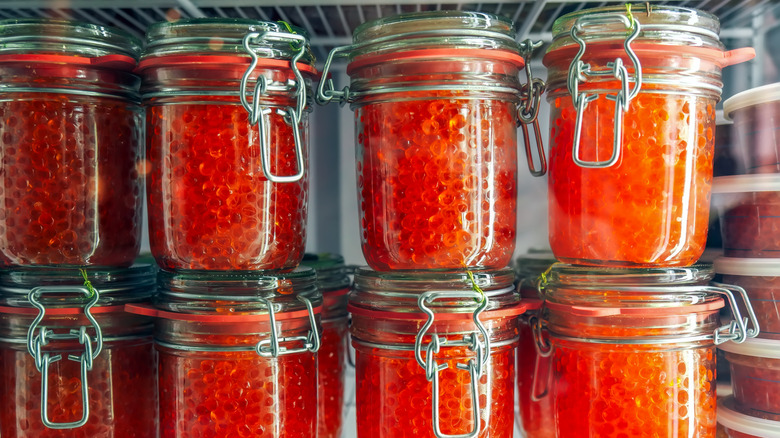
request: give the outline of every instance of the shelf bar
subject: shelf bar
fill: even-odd
[[[527,18],[523,20],[523,24],[518,33],[518,40],[522,41],[527,38],[531,31],[535,22],[536,22],[543,11],[546,4],[547,4],[547,0],[537,0],[534,4]]]
[[[315,8],[317,11],[325,29],[326,33],[329,37],[333,37],[334,35],[333,29],[330,25],[328,18],[322,9],[323,8],[319,5],[318,4]]]
[[[197,6],[190,0],[177,0],[178,6],[187,13],[190,17],[197,18],[203,18],[207,15]]]

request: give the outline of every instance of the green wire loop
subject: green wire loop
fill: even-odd
[[[633,31],[635,26],[635,20],[633,15],[631,11],[631,5],[630,3],[626,3],[626,15],[629,20],[631,24],[629,29],[629,33]]]
[[[467,270],[466,272],[469,278],[471,283],[471,287],[473,291],[477,292],[481,295],[481,299],[479,300],[475,299],[475,303],[481,304],[485,301],[486,297],[483,290],[477,284],[473,274],[470,270]]]
[[[78,269],[81,272],[83,279],[84,277],[84,281],[83,285],[87,288],[90,293],[89,297],[91,298],[95,296],[95,291],[92,285],[90,280],[88,279],[88,275],[86,270],[82,268]]]

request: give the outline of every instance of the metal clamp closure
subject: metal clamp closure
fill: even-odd
[[[306,336],[279,337],[274,310],[271,302],[267,300],[263,300],[267,307],[269,314],[270,334],[270,338],[259,341],[255,348],[256,353],[260,356],[265,358],[276,357],[308,351],[315,353],[319,350],[321,343],[320,334],[318,329],[313,307],[311,302],[308,298],[301,296],[296,297],[306,305],[308,315],[311,329]],[[299,346],[295,347],[296,342]]]
[[[249,114],[249,125],[258,125],[261,146],[260,151],[262,169],[265,176],[268,180],[275,183],[296,182],[303,177],[305,169],[301,133],[301,123],[307,100],[306,85],[297,63],[305,53],[306,47],[306,38],[301,35],[278,32],[269,31],[265,32],[251,32],[244,36],[243,41],[244,50],[251,56],[251,63],[241,79],[239,96],[242,105]],[[259,41],[280,41],[300,44],[300,47],[292,58],[290,64],[295,80],[290,80],[287,85],[294,89],[293,94],[297,99],[295,108],[277,109],[276,113],[284,117],[286,123],[292,127],[293,137],[298,171],[295,175],[284,176],[272,174],[270,166],[270,148],[269,141],[270,133],[266,128],[265,115],[270,114],[272,109],[260,107],[260,97],[268,92],[269,86],[265,77],[259,74],[253,93],[253,99],[251,103],[247,99],[248,92],[247,87],[250,76],[258,64],[258,56],[250,45]]]
[[[540,78],[534,78],[532,72],[530,59],[534,51],[543,45],[542,41],[537,41],[535,44],[532,40],[528,39],[520,43],[520,53],[525,62],[525,70],[527,81],[523,86],[521,92],[521,104],[518,108],[518,117],[523,136],[529,170],[532,175],[538,177],[543,176],[547,170],[547,163],[544,148],[543,140],[538,120],[541,97],[546,88],[545,82]],[[534,163],[528,127],[528,123],[533,125],[535,141],[540,163],[540,169],[537,170]]]
[[[551,370],[552,361],[548,358],[552,355],[553,349],[549,340],[545,340],[543,334],[544,329],[542,319],[538,315],[534,315],[529,318],[529,323],[531,327],[534,341],[535,353],[536,351],[534,368],[530,390],[530,397],[533,402],[539,402],[549,394],[549,390],[552,382],[552,368]],[[545,367],[547,377],[545,384],[541,391],[537,391],[538,388],[539,374]]]
[[[40,311],[28,329],[27,340],[27,348],[29,353],[33,358],[37,369],[41,374],[41,421],[47,428],[56,429],[68,429],[80,427],[86,424],[89,418],[88,371],[92,371],[94,360],[100,353],[102,349],[103,340],[101,328],[91,313],[91,309],[97,302],[99,298],[99,293],[95,288],[90,289],[82,286],[48,286],[33,288],[28,295],[28,301]],[[48,409],[49,365],[62,359],[62,355],[53,355],[41,349],[53,340],[76,340],[84,347],[84,351],[79,355],[69,354],[66,359],[80,363],[80,378],[82,402],[82,419],[72,422],[56,423],[49,420]],[[45,307],[38,299],[44,294],[75,293],[81,293],[89,299],[84,308],[84,314],[91,325],[71,329],[66,333],[55,333],[53,329],[40,325],[45,316],[46,311]],[[87,333],[88,328],[94,329],[94,337]]]
[[[337,47],[330,51],[323,67],[321,79],[318,85],[315,101],[321,105],[326,105],[332,101],[335,97],[341,106],[349,100],[350,92],[349,86],[345,86],[342,90],[336,90],[334,84],[333,79],[329,77],[330,69],[334,59],[348,56],[354,50],[355,46],[350,45]]]
[[[585,168],[606,168],[612,166],[618,162],[622,148],[622,134],[623,116],[628,110],[630,102],[639,93],[642,83],[642,70],[640,62],[631,45],[640,33],[641,26],[639,22],[620,13],[612,13],[593,16],[583,16],[577,19],[571,30],[571,36],[579,45],[579,51],[569,66],[567,86],[577,113],[575,125],[572,151],[573,161],[579,166]],[[591,94],[579,93],[579,83],[587,81],[587,76],[598,77],[612,76],[620,81],[622,89],[616,94],[607,94],[606,98],[615,102],[613,150],[611,156],[608,160],[600,161],[588,161],[580,159],[580,153],[583,119],[583,113],[589,103],[599,98],[597,93]],[[607,63],[608,70],[593,71],[590,64],[584,63],[581,59],[585,52],[586,43],[580,36],[587,26],[597,27],[615,22],[622,23],[630,32],[623,43],[624,49],[634,66],[634,88],[629,90],[628,72],[621,58],[616,58],[614,62]]]
[[[487,308],[489,298],[478,292],[472,291],[429,291],[421,294],[418,300],[418,306],[428,317],[426,322],[416,336],[414,353],[416,361],[425,371],[427,380],[432,382],[432,419],[434,434],[437,438],[472,438],[477,437],[480,431],[479,379],[482,374],[487,372],[487,366],[490,354],[490,338],[485,327],[479,319],[479,315]],[[439,372],[448,368],[447,364],[438,364],[434,355],[439,353],[442,346],[466,346],[476,353],[476,357],[469,359],[466,364],[459,363],[455,367],[469,372],[471,390],[473,431],[464,434],[456,435],[444,434],[441,430],[439,411]],[[459,341],[447,339],[436,334],[431,334],[431,340],[426,347],[426,358],[422,357],[422,342],[427,332],[434,322],[435,314],[427,305],[440,298],[472,298],[481,300],[472,317],[477,330],[466,335]],[[481,333],[483,340],[479,339]]]
[[[742,343],[748,338],[754,338],[758,336],[760,329],[758,320],[750,302],[748,294],[742,287],[720,283],[712,282],[712,286],[707,287],[708,290],[725,296],[731,310],[733,318],[729,323],[715,330],[714,335],[714,343],[718,345],[728,341],[732,341],[738,343]],[[738,293],[741,297],[746,310],[748,314],[748,317],[743,318],[738,306],[734,292]]]

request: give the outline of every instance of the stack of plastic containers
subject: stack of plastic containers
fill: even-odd
[[[541,175],[546,170],[543,153],[538,167],[532,163],[532,144],[526,123],[534,126],[537,153],[543,151],[535,118],[544,83],[532,77],[527,61],[535,45],[528,41],[518,45],[511,21],[490,14],[455,11],[403,14],[366,23],[355,29],[352,45],[334,49],[326,60],[324,78],[334,58],[347,57],[350,85],[338,91],[331,81],[321,80],[317,96],[322,105],[333,100],[350,103],[355,112],[358,192],[362,250],[370,267],[357,270],[350,299],[352,342],[356,350],[358,436],[364,437],[428,436],[511,436],[513,427],[515,346],[517,342],[517,317],[526,309],[513,285],[514,274],[508,267],[516,239],[517,125],[523,127],[531,172]]]
[[[160,437],[265,436],[310,438],[317,435],[317,355],[320,344],[320,316],[324,309],[313,268],[298,266],[304,254],[307,189],[308,114],[310,110],[311,83],[317,72],[305,31],[285,24],[235,19],[192,19],[151,25],[146,36],[146,50],[138,67],[144,79],[142,94],[146,110],[147,148],[150,172],[147,180],[151,249],[162,270],[158,276],[159,292],[153,307],[135,306],[134,311],[156,317],[155,336],[159,370]]]
[[[540,283],[545,302],[538,318],[531,325],[539,355],[530,384],[530,395],[520,401],[550,397],[552,416],[541,421],[555,426],[532,436],[570,437],[673,436],[714,437],[716,428],[715,346],[727,341],[742,342],[757,335],[758,327],[742,288],[709,284],[713,275],[711,266],[694,264],[702,254],[707,236],[716,106],[721,93],[721,68],[753,57],[751,48],[727,52],[718,39],[718,18],[698,10],[648,4],[633,9],[628,5],[583,10],[560,17],[553,25],[553,40],[543,60],[548,69],[548,100],[551,105],[549,192],[549,227],[552,252],[561,263],[553,265]],[[717,313],[726,304],[732,309],[733,321],[721,323]]]
[[[737,142],[735,147],[747,173],[716,178],[713,187],[714,201],[719,209],[725,256],[715,261],[715,271],[723,276],[723,281],[739,285],[746,290],[753,304],[761,330],[760,337],[738,345],[726,343],[721,347],[729,364],[734,397],[719,413],[719,421],[732,437],[760,437],[780,435],[780,321],[780,179],[778,153],[780,146],[777,136],[780,95],[780,84],[773,84],[737,94],[724,103],[724,111],[729,118],[733,119]]]
[[[142,180],[142,112],[139,93],[140,78],[133,73],[140,51],[140,42],[119,30],[81,23],[40,20],[7,20],[0,22],[0,76],[4,77],[0,96],[0,152],[3,162],[0,192],[4,203],[0,209],[0,324],[0,436],[12,438],[37,437],[154,436],[157,427],[155,380],[151,319],[124,312],[124,304],[147,300],[154,292],[154,271],[150,265],[132,265],[138,253],[141,232]]]

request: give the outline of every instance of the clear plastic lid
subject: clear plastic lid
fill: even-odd
[[[780,437],[780,421],[774,421],[750,416],[736,411],[733,397],[729,397],[718,404],[717,411],[717,421],[723,426],[729,429],[749,436],[761,438],[775,438]]]
[[[753,276],[776,277],[780,277],[780,258],[742,258],[720,257],[714,261],[714,272],[721,274],[744,276]]]
[[[746,193],[757,192],[780,191],[780,174],[772,173],[763,173],[761,174],[756,174],[734,175],[717,177],[713,179],[712,193]]]
[[[756,338],[752,339],[748,339],[742,343],[727,342],[719,346],[720,349],[726,352],[747,356],[774,359],[780,359],[780,341],[769,339]]]
[[[771,102],[775,102],[780,101],[780,82],[774,83],[754,88],[741,92],[724,101],[723,106],[725,117],[730,120],[733,112],[749,107]]]

